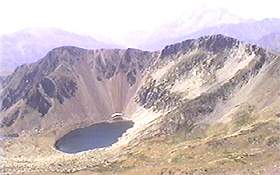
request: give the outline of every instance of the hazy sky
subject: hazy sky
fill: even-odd
[[[184,13],[201,8],[214,8],[218,7],[227,9],[234,14],[243,18],[250,18],[259,19],[272,17],[276,17],[280,18],[279,4],[277,0],[0,0],[0,34],[11,33],[24,28],[41,27],[54,27],[79,33],[100,36],[107,36],[119,40],[128,36],[128,34],[138,35],[142,32],[151,32],[162,24],[172,20]]]

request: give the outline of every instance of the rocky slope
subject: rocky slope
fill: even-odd
[[[211,113],[215,112],[215,120],[225,115],[224,111],[218,111],[226,108],[221,106],[225,105],[233,98],[237,98],[237,94],[246,87],[255,88],[250,82],[259,83],[263,81],[259,74],[268,74],[268,72],[262,72],[271,62],[278,63],[278,56],[272,54],[254,45],[247,45],[234,39],[225,37],[221,35],[216,35],[209,37],[203,37],[196,40],[188,40],[182,43],[168,46],[163,50],[160,56],[165,70],[156,70],[153,77],[149,80],[151,83],[142,86],[138,93],[137,101],[146,108],[151,108],[155,111],[168,111],[167,115],[160,119],[160,127],[155,130],[157,132],[173,133],[182,128],[188,129],[196,123],[203,121],[211,122]],[[244,97],[236,103],[230,104],[235,106],[241,103],[251,103],[252,99]],[[241,94],[253,95],[255,89],[250,89],[249,93],[246,91]],[[273,93],[277,93],[279,87],[274,85]],[[262,99],[271,103],[273,99]],[[266,103],[258,101],[257,106]],[[162,71],[161,76],[157,76],[158,71]],[[268,84],[265,88],[272,88]],[[277,95],[274,100],[278,100]],[[172,66],[167,65],[172,64]]]
[[[221,35],[212,35],[167,46],[160,53],[142,51],[133,49],[121,50],[87,50],[74,47],[65,47],[57,48],[48,53],[44,58],[35,63],[19,67],[14,73],[3,80],[3,87],[1,91],[1,133],[7,135],[21,135],[17,138],[5,143],[5,149],[4,172],[13,172],[16,168],[21,172],[54,172],[58,173],[75,172],[79,174],[97,173],[104,174],[147,174],[151,172],[155,174],[221,174],[228,173],[235,174],[280,173],[280,164],[279,146],[280,142],[279,113],[280,98],[279,94],[280,86],[279,76],[280,70],[280,57],[254,45],[246,44],[235,39]],[[112,147],[104,150],[91,151],[71,156],[67,156],[52,150],[56,137],[71,129],[109,119],[114,112],[122,112],[136,124]],[[20,152],[24,148],[28,148],[24,153]]]
[[[35,63],[18,67],[13,74],[4,79],[1,95],[2,102],[1,109],[1,127],[18,134],[22,131],[39,130],[53,127],[56,125],[67,125],[91,120],[95,121],[109,119],[113,113],[124,111],[132,98],[141,80],[143,73],[153,62],[157,56],[157,53],[151,53],[133,49],[121,50],[89,50],[73,47],[60,47],[51,51],[41,60]]]

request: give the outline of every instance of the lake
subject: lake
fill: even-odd
[[[62,137],[56,142],[55,147],[59,150],[66,153],[76,153],[89,150],[111,146],[114,143],[118,141],[118,138],[130,128],[134,125],[132,121],[119,121],[117,122],[104,122],[95,124],[88,127],[76,129],[70,132]]]

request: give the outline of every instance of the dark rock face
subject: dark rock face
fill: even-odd
[[[30,65],[24,65],[17,68],[15,72],[11,75],[7,77],[3,83],[3,93],[1,93],[1,98],[3,99],[1,107],[1,111],[5,111],[18,101],[24,99],[28,105],[39,112],[43,116],[48,113],[49,109],[52,105],[49,98],[57,98],[60,103],[63,103],[64,99],[67,98],[73,97],[76,90],[77,86],[74,80],[69,80],[59,76],[57,77],[54,76],[55,80],[47,76],[50,74],[59,66],[62,65],[66,68],[70,66],[68,64],[75,64],[74,57],[81,53],[79,53],[79,49],[75,48],[72,52],[71,49],[72,47],[67,49],[59,48],[54,50],[47,54],[46,58],[39,61]],[[67,56],[67,59],[61,55],[59,54],[63,54]],[[84,53],[82,48],[80,52]]]
[[[5,127],[9,127],[12,126],[18,117],[20,112],[18,109],[17,111],[10,116],[3,118],[3,120],[1,122],[0,126],[1,128]]]
[[[196,97],[189,97],[182,92],[173,91],[177,80],[183,80],[192,76],[201,75],[201,84],[206,82],[206,86],[216,81],[215,76],[217,70],[223,68],[232,50],[240,47],[240,42],[234,39],[220,35],[201,37],[196,40],[189,40],[165,47],[160,54],[156,52],[146,52],[135,49],[119,50],[121,49],[105,50],[87,50],[74,47],[65,47],[57,48],[47,54],[47,56],[34,64],[21,66],[10,76],[6,77],[3,81],[3,90],[0,95],[2,100],[1,111],[6,111],[20,100],[44,116],[56,105],[65,105],[65,101],[75,97],[85,84],[87,87],[91,83],[105,83],[104,88],[107,85],[105,81],[117,75],[121,75],[120,79],[129,85],[129,88],[139,84],[144,76],[171,61],[176,62],[176,66],[168,67],[168,72],[164,72],[163,76],[157,79],[149,78],[138,88],[134,97],[135,100],[139,105],[157,112],[161,111],[168,112],[164,120],[160,121],[160,132],[166,134],[171,134],[180,130],[188,130],[192,128],[193,124],[213,112],[218,102],[222,102],[228,100],[234,91],[247,83],[251,78],[258,74],[260,70],[268,60],[266,51],[253,45],[246,45],[245,52],[249,55],[257,55],[246,67],[239,70],[231,79],[226,81]],[[15,111],[13,115],[3,117],[2,125],[9,127],[23,114]],[[91,80],[86,83],[88,76],[93,76]],[[82,70],[86,67],[88,71]],[[85,88],[90,90],[90,86]]]
[[[6,93],[3,94],[5,95],[1,97],[3,100],[1,107],[1,110],[4,110],[9,108],[10,107],[19,100],[25,97],[28,92],[32,89],[33,83],[36,78],[38,71],[37,69],[34,70],[24,75],[16,89],[10,89],[9,86],[6,90]]]
[[[167,84],[163,83],[157,85],[155,80],[152,80],[144,86],[141,87],[135,100],[135,101],[141,105],[146,108],[151,108],[155,111],[163,110],[167,110],[172,108],[180,104],[180,95],[173,93],[170,92],[166,87]]]
[[[11,89],[7,90],[6,96],[5,97],[2,102],[1,109],[2,110],[8,109],[9,107],[13,105],[15,101],[14,99],[15,99],[13,95],[13,93],[14,95],[13,90],[9,90]]]
[[[145,108],[150,108],[159,111],[163,111],[166,109],[176,108],[167,114],[161,122],[160,127],[155,133],[160,132],[162,134],[172,134],[181,130],[188,133],[191,127],[192,128],[194,123],[201,120],[208,115],[213,112],[216,106],[219,101],[225,101],[229,99],[234,91],[247,84],[250,79],[258,74],[263,65],[270,60],[263,49],[248,45],[246,49],[248,53],[257,55],[245,68],[240,70],[228,81],[217,88],[208,91],[193,99],[183,99],[182,94],[171,93],[170,90],[173,86],[176,79],[180,79],[180,77],[187,77],[191,70],[198,65],[208,72],[214,74],[214,71],[222,67],[226,59],[223,55],[216,57],[212,61],[208,59],[209,63],[205,63],[207,56],[203,54],[200,54],[188,57],[175,66],[177,68],[169,70],[168,74],[159,82],[155,80],[150,81],[140,88],[135,101]],[[203,38],[199,39],[202,43],[201,48],[207,48],[213,55],[217,54],[215,52],[223,53],[223,50],[228,48],[235,47],[238,42],[231,38],[225,38],[219,35],[204,39]],[[169,56],[168,51],[164,52]],[[178,46],[179,49],[184,46]],[[173,48],[176,51],[181,50]],[[176,57],[172,58],[176,60]]]
[[[74,96],[77,89],[77,84],[72,80],[62,79],[58,81],[57,84],[58,88],[57,86],[58,91],[56,96],[60,103],[62,104],[64,102],[65,98],[68,99]]]
[[[33,108],[37,110],[42,114],[42,116],[46,114],[51,106],[51,103],[43,97],[43,95],[37,90],[36,92],[31,94],[31,96],[27,98],[27,104]]]
[[[108,59],[105,59],[105,62],[103,62],[101,57],[98,57],[97,59],[97,63],[95,68],[103,75],[101,76],[107,79],[110,79],[114,74],[116,70],[116,65],[114,65],[114,63],[109,61]]]
[[[153,53],[149,52],[142,51],[134,49],[128,49],[124,51],[122,50],[114,50],[114,51],[111,56],[105,57],[97,56],[96,60],[95,69],[96,69],[98,73],[97,77],[96,77],[98,81],[102,81],[104,79],[109,79],[113,77],[115,75],[119,73],[125,73],[127,77],[127,81],[131,87],[135,84],[137,75],[143,73],[144,69],[150,66],[152,64],[151,63],[155,60],[151,59]]]
[[[181,100],[181,94],[171,93],[169,89],[173,87],[176,80],[181,78],[188,77],[192,69],[199,66],[199,69],[203,69],[210,73],[214,74],[214,71],[222,67],[226,59],[223,55],[219,57],[213,56],[217,53],[206,54],[204,50],[213,52],[217,50],[222,49],[233,47],[236,43],[235,39],[229,38],[224,38],[220,36],[216,36],[214,37],[209,37],[201,38],[197,40],[188,40],[174,45],[168,46],[162,51],[161,56],[161,61],[164,62],[171,56],[171,59],[178,59],[178,57],[184,57],[181,61],[164,76],[164,79],[159,82],[152,80],[148,83],[140,88],[137,95],[136,102],[140,103],[143,107],[148,108],[154,108],[155,110],[159,110],[168,109],[180,106],[182,102],[183,103],[187,103]],[[192,49],[196,48],[196,47],[200,48],[202,51],[190,56],[186,53]],[[212,55],[213,59],[209,62],[208,55]],[[222,40],[219,42],[224,42],[222,46],[215,42]],[[198,104],[193,108],[201,108]],[[185,54],[189,57],[186,58]]]
[[[156,53],[142,51],[135,49],[122,50],[118,49],[108,50],[104,49],[96,50],[87,50],[70,46],[68,47],[64,47],[56,48],[51,51],[42,59],[35,63],[18,67],[14,73],[3,80],[3,90],[0,96],[3,101],[1,101],[1,111],[5,112],[8,109],[21,100],[27,105],[40,113],[41,117],[46,115],[56,103],[63,104],[67,100],[74,97],[79,87],[78,73],[79,69],[83,69],[82,65],[89,64],[90,68],[94,70],[97,81],[102,81],[105,79],[110,79],[114,76],[120,73],[123,73],[129,86],[133,86],[136,82],[141,73],[155,60],[150,58]],[[9,125],[19,118],[17,117],[10,117],[5,119],[5,125]],[[18,113],[19,117],[24,114]],[[28,113],[23,116],[28,117]]]
[[[166,46],[161,52],[160,58],[162,59],[174,56],[181,51],[188,52],[188,51],[193,49],[197,46],[195,46],[195,41],[197,40],[187,40],[180,43],[177,43],[172,45]]]
[[[132,86],[136,81],[136,75],[137,73],[135,69],[133,71],[129,72],[128,72],[127,76],[127,80],[130,86]]]
[[[236,46],[240,43],[239,41],[233,38],[222,36],[224,35],[214,35],[212,36],[208,36],[202,37],[196,40],[194,39],[184,41],[180,43],[173,44],[165,47],[162,51],[160,55],[161,59],[165,59],[171,57],[171,58],[175,56],[179,53],[185,53],[196,48],[203,49],[209,52],[211,52],[215,54],[223,51],[226,49],[230,49]]]
[[[200,48],[204,48],[208,51],[215,53],[221,52],[225,50],[225,49],[229,49],[234,47],[236,45],[240,43],[240,42],[235,39],[229,37],[225,37],[225,36],[218,34],[220,35],[216,35],[203,37],[199,39],[199,43],[198,47]]]
[[[45,79],[41,80],[40,84],[42,85],[42,89],[43,88],[45,93],[50,97],[54,97],[56,92],[55,85],[53,81],[47,78],[43,78]]]

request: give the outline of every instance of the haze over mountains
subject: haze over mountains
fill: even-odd
[[[202,36],[216,34],[222,34],[229,36],[251,43],[255,43],[266,48],[276,51],[279,49],[279,37],[275,36],[280,32],[280,19],[266,19],[260,20],[244,19],[237,16],[224,9],[201,9],[196,11],[190,12],[183,14],[174,20],[167,22],[150,34],[141,32],[137,32],[133,35],[129,36],[126,44],[128,45],[132,44],[136,48],[147,50],[160,50],[166,45],[181,41],[187,39],[197,38]],[[89,36],[85,36],[53,28],[30,28],[8,35],[4,35],[0,37],[0,75],[6,75],[10,73],[18,66],[25,63],[30,63],[36,61],[44,56],[50,50],[56,47],[70,45],[91,49],[106,48],[119,48],[121,44],[119,44],[117,40],[113,44],[114,38],[111,38],[112,42],[105,39],[99,38],[99,41]]]
[[[280,34],[279,32],[277,33],[271,33],[264,36],[257,41],[256,42],[256,43],[265,48],[270,49],[274,51],[280,52]]]
[[[85,36],[53,28],[28,28],[8,35],[4,35],[0,37],[0,74],[6,74],[11,72],[18,66],[27,63],[31,63],[36,61],[46,55],[47,52],[56,47],[63,46],[71,45],[78,46],[82,48],[109,48],[120,47],[113,44],[112,43],[108,44],[97,40],[89,36]]]
[[[255,43],[259,44],[258,43],[258,42],[261,38],[271,34],[277,33],[279,32],[280,24],[280,19],[264,19],[259,21],[253,20],[247,21],[236,24],[224,24],[217,26],[203,29],[194,33],[189,35],[189,37],[194,38],[200,37],[202,35],[211,35],[220,33],[229,36],[248,42]]]
[[[112,48],[118,45],[128,46],[146,50],[161,50],[165,45],[184,40],[188,38],[197,38],[201,36],[215,34],[222,34],[240,39],[241,40],[249,42],[259,42],[257,41],[266,35],[275,33],[279,33],[279,28],[280,24],[279,19],[265,19],[261,20],[245,19],[233,14],[227,10],[222,8],[203,8],[200,9],[184,13],[178,16],[175,20],[173,19],[161,25],[151,33],[147,33],[139,31],[132,32],[130,35],[128,34],[126,39],[121,45],[117,39],[113,38],[109,40],[98,36],[99,41],[95,40],[95,36],[83,36],[58,29],[52,28],[29,28],[12,34],[1,36],[0,41],[0,51],[4,53],[0,54],[2,62],[9,67],[15,67],[12,65],[17,65],[34,61],[34,58],[42,57],[50,50],[55,47],[66,45],[73,45],[84,48]],[[32,52],[28,48],[34,48]],[[11,59],[10,63],[5,61]],[[118,44],[112,44],[113,41]],[[29,54],[34,54],[33,56]]]
[[[141,43],[138,43],[138,47],[145,50],[158,50],[162,49],[165,45],[174,43],[175,42],[179,42],[186,39],[187,35],[205,28],[216,26],[222,24],[234,24],[243,21],[243,19],[229,12],[228,10],[220,8],[203,8],[193,11],[185,12],[176,18],[175,20],[173,19],[158,27],[146,40]]]
[[[161,36],[166,36],[161,39],[160,34],[157,38],[153,38],[146,43],[139,46],[146,49],[151,48],[156,49],[160,49],[164,45],[169,44],[174,42],[178,42],[187,38],[191,39],[192,38],[196,38],[207,35],[222,34],[228,36],[233,37],[246,42],[259,44],[261,47],[265,42],[260,40],[267,35],[272,35],[280,32],[280,19],[274,19],[252,20],[240,20],[236,23],[229,23],[231,22],[223,23],[218,23],[217,25],[209,26],[205,27],[195,31],[190,31],[186,29],[179,32],[175,32],[177,35],[170,35],[166,32],[165,34],[161,34]],[[277,50],[277,46],[274,46],[274,42],[279,43],[279,41],[276,37],[274,40],[269,40],[271,41],[269,47]],[[173,33],[172,30],[167,28],[166,31],[170,31]]]

